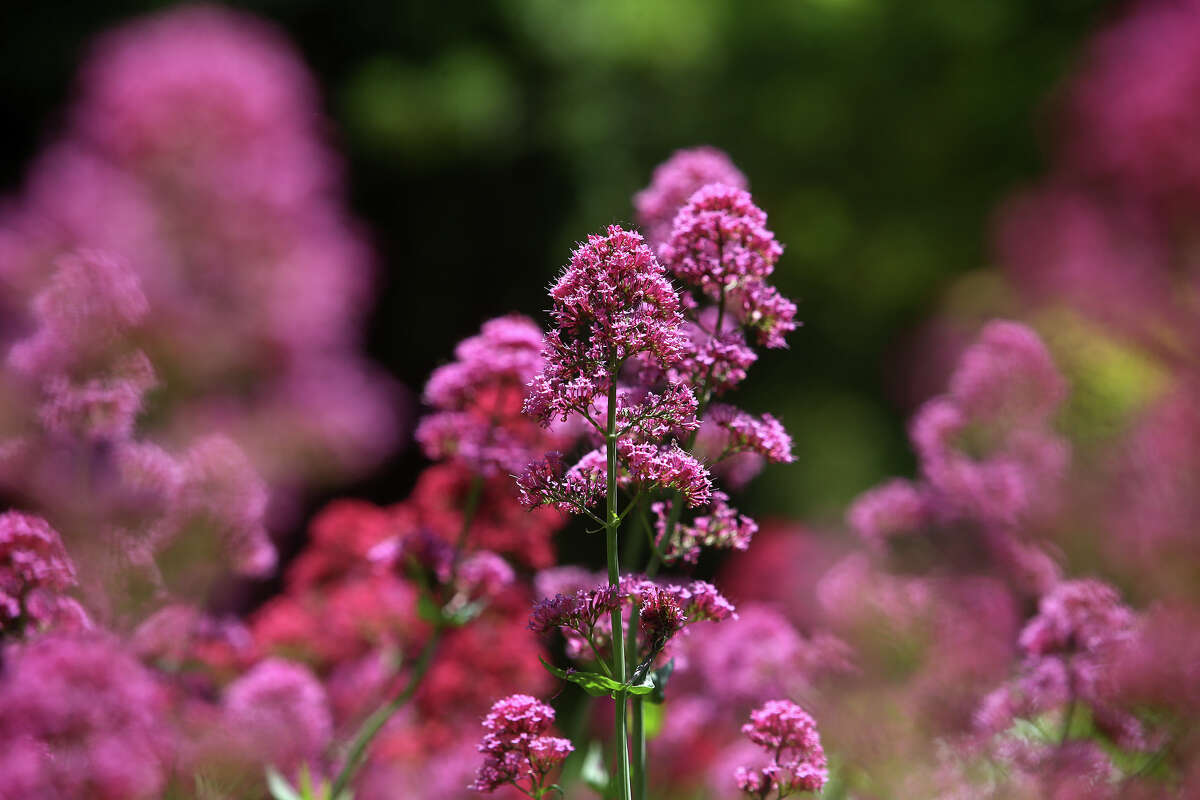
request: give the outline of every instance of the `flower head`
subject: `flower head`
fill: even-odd
[[[819,792],[828,781],[828,771],[825,756],[813,717],[789,700],[772,700],[750,713],[750,722],[742,726],[742,731],[750,740],[771,753],[771,764],[761,769],[739,768],[736,775],[739,788],[752,797],[765,798],[776,791],[779,798],[798,792]]]
[[[687,622],[687,617],[677,597],[670,591],[651,585],[640,593],[639,627],[641,631],[643,643],[652,654],[661,650],[662,646],[684,627]]]
[[[861,494],[847,510],[846,519],[851,528],[866,541],[879,544],[893,536],[918,530],[929,521],[929,501],[920,488],[912,482],[902,479],[894,479]]]
[[[717,305],[716,320],[723,320],[726,313],[744,327],[755,332],[761,345],[770,348],[785,347],[785,335],[797,327],[795,305],[766,282],[783,250],[765,224],[767,215],[753,203],[749,193],[735,187],[715,184],[700,188],[675,217],[671,238],[659,251],[664,263],[675,276]],[[684,299],[685,305],[694,312],[701,304],[690,292]],[[714,324],[711,333],[714,338],[723,338],[725,334]]]
[[[264,525],[268,500],[268,490],[240,448],[229,438],[219,435],[212,435],[198,441],[188,452],[183,463],[184,477],[176,512],[182,521],[180,535],[187,535],[197,523],[211,530],[223,547],[236,571],[253,576],[264,576],[274,569],[277,558],[276,550]]]
[[[778,419],[768,413],[757,418],[746,412],[725,404],[715,404],[709,408],[709,419],[727,433],[728,438],[723,452],[719,458],[746,452],[755,453],[774,463],[790,463],[795,460],[792,451],[792,439]]]
[[[454,459],[483,474],[518,472],[536,456],[555,446],[560,438],[521,414],[527,383],[542,370],[543,334],[532,321],[519,315],[510,315],[485,322],[480,333],[461,342],[455,352],[457,360],[434,371],[425,387],[424,400],[436,410],[420,422],[415,435],[428,457],[435,459]]]
[[[766,226],[766,214],[754,204],[749,193],[740,188],[719,184],[710,184],[696,191],[675,217],[671,236],[660,252],[660,257],[673,274],[686,284],[696,287],[713,299],[741,285],[748,279],[763,279],[771,275],[783,249]]]
[[[9,354],[9,363],[21,372],[44,379],[56,375],[75,375],[95,369],[98,359],[107,359],[117,341],[144,319],[149,307],[139,279],[126,263],[108,254],[94,250],[82,250],[59,257],[49,284],[33,299],[33,314],[38,326],[32,336],[16,344]]]
[[[61,594],[76,585],[75,566],[66,551],[59,535],[46,521],[36,516],[11,511],[0,514],[0,631],[7,632],[12,628],[18,629],[29,622],[37,626],[52,624],[60,615],[57,610],[66,610],[63,604],[71,601]]]
[[[597,398],[606,394],[622,361],[646,352],[666,367],[678,361],[683,352],[679,298],[666,276],[665,271],[638,234],[610,225],[606,236],[592,235],[578,248],[550,292],[554,304],[551,313],[557,328],[546,334],[545,367],[532,381],[524,409],[547,425],[554,417],[565,419],[573,412],[586,412]]]
[[[669,538],[667,532],[671,506],[669,502],[656,502],[650,507],[656,516],[657,545],[662,550],[664,559],[668,564],[680,560],[689,563],[697,563],[702,548],[746,550],[759,527],[755,521],[739,512],[729,504],[729,497],[722,491],[713,491],[711,505],[706,513],[698,515],[689,522],[677,522]]]
[[[477,791],[490,793],[507,784],[513,784],[532,796],[539,796],[549,773],[575,749],[568,740],[546,735],[554,721],[555,713],[551,707],[528,695],[516,694],[497,701],[483,721],[485,735],[477,750],[484,754],[484,763],[479,769],[477,779],[471,787]]]
[[[150,673],[109,636],[92,633],[75,635],[49,634],[6,654],[5,678],[0,688],[0,766],[4,776],[0,798],[95,798],[99,800],[147,800],[160,797],[165,790],[177,742],[166,722],[167,694]]]
[[[534,606],[529,623],[529,628],[536,633],[543,634],[558,628],[566,628],[586,637],[590,636],[598,621],[621,606],[622,596],[617,587],[605,585],[592,589],[578,589],[572,595],[557,594],[553,597],[541,600]]]
[[[721,184],[742,189],[747,188],[747,180],[724,152],[712,147],[704,146],[686,150],[679,150],[654,170],[650,186],[638,193],[634,199],[638,222],[650,243],[657,249],[670,238],[673,222],[678,211],[696,191],[709,184]]]
[[[222,707],[226,729],[235,737],[239,751],[254,754],[258,760],[289,771],[307,763],[315,763],[332,739],[332,720],[325,689],[308,669],[298,664],[280,659],[267,659],[228,686],[223,699]]]

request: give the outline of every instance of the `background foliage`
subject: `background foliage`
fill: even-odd
[[[1037,132],[1038,109],[1072,62],[1078,44],[1114,7],[1103,0],[1003,0],[967,6],[948,0],[657,0],[498,0],[476,3],[262,0],[239,5],[275,21],[291,36],[322,83],[335,141],[347,158],[354,209],[369,225],[381,257],[384,285],[371,326],[370,352],[413,389],[485,318],[512,310],[538,314],[546,284],[579,238],[611,221],[631,219],[629,196],[648,182],[651,168],[676,148],[706,142],[724,148],[753,180],[752,189],[787,249],[776,277],[782,293],[798,299],[805,328],[792,337],[792,349],[763,359],[744,395],[746,407],[779,413],[795,437],[799,464],[767,473],[748,506],[820,520],[883,475],[910,472],[902,423],[921,389],[889,380],[904,352],[904,334],[934,308],[950,278],[986,264],[989,215],[1006,192],[1041,171]],[[123,1],[6,3],[0,13],[0,190],[11,195],[39,146],[57,129],[83,49],[94,33],[130,16],[171,4]],[[422,464],[411,448],[354,493],[393,501]]]

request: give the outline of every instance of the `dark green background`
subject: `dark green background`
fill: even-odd
[[[352,204],[372,230],[387,273],[370,329],[370,351],[413,389],[485,318],[515,309],[536,315],[545,307],[544,288],[578,239],[610,222],[631,219],[630,196],[647,182],[652,167],[677,147],[709,143],[725,148],[749,176],[755,196],[787,250],[776,276],[781,289],[798,300],[805,326],[792,337],[790,351],[771,353],[756,366],[740,401],[750,409],[780,414],[796,438],[797,465],[770,470],[755,486],[747,509],[829,519],[847,499],[884,475],[911,469],[903,430],[907,410],[886,375],[904,334],[936,308],[941,291],[956,274],[986,265],[988,215],[1010,189],[1040,172],[1038,112],[1073,61],[1086,34],[1116,8],[1103,0],[537,0],[398,3],[393,0],[267,0],[241,5],[274,20],[289,33],[320,80],[348,167]],[[0,12],[0,189],[14,193],[33,154],[57,129],[83,49],[94,32],[167,3],[10,2]],[[344,490],[384,501],[401,498],[422,460],[411,447],[372,479]]]

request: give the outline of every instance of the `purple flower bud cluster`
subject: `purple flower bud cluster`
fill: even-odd
[[[510,783],[531,797],[540,797],[548,776],[574,749],[569,740],[547,735],[555,718],[555,712],[551,707],[528,695],[515,694],[497,701],[483,721],[485,735],[478,749],[485,757],[472,788],[488,794]]]

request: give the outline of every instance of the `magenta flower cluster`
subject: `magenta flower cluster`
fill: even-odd
[[[414,434],[428,457],[435,460],[452,458],[483,474],[512,474],[520,471],[535,457],[569,440],[548,431],[521,414],[526,385],[543,369],[542,351],[545,344],[541,330],[530,319],[517,315],[510,315],[485,322],[479,334],[462,341],[455,350],[456,361],[434,370],[425,388],[424,402],[436,411],[425,416]]]
[[[688,150],[679,150],[654,170],[650,186],[638,193],[634,199],[637,220],[651,245],[656,249],[670,238],[675,218],[679,210],[697,190],[712,184],[721,184],[741,189],[747,188],[747,179],[724,152],[712,147],[699,147]]]
[[[39,628],[56,626],[83,627],[87,624],[86,612],[66,593],[77,585],[75,565],[66,551],[58,533],[43,519],[14,511],[0,513],[0,632],[6,635],[21,635],[25,626]]]
[[[553,709],[531,696],[518,694],[497,701],[482,724],[486,732],[479,748],[485,759],[472,788],[484,792],[491,792],[510,783],[532,797],[541,797],[547,788],[547,775],[575,749],[569,740],[546,735],[556,717]]]
[[[589,416],[598,399],[606,395],[618,369],[628,359],[645,352],[661,363],[672,364],[679,359],[682,343],[678,328],[682,321],[678,297],[657,260],[640,235],[611,225],[605,236],[593,235],[573,253],[572,259],[550,291],[553,302],[552,317],[556,327],[546,335],[545,369],[534,378],[526,405],[527,412],[547,423],[555,417],[565,420],[572,412]]]
[[[754,204],[749,193],[741,189],[721,184],[711,184],[700,188],[680,210],[674,221],[670,239],[659,249],[659,255],[675,277],[718,304],[718,314],[711,333],[719,335],[723,313],[728,313],[740,323],[757,334],[760,345],[770,348],[785,347],[785,336],[796,328],[795,318],[796,306],[766,282],[782,253],[782,248],[766,225],[766,214]],[[695,309],[700,306],[698,299],[690,294],[684,296],[685,306]]]
[[[652,580],[634,575],[623,576],[618,586],[596,585],[598,577],[586,573],[576,576],[566,576],[567,582],[585,584],[567,594],[559,592],[538,602],[531,613],[529,628],[542,635],[558,630],[565,636],[568,656],[579,661],[608,657],[612,633],[610,614],[616,610],[622,613],[623,635],[627,635],[631,609],[637,609],[641,646],[639,661],[657,658],[672,638],[686,627],[699,622],[717,622],[738,617],[734,606],[710,583],[698,580],[683,584]]]
[[[771,757],[770,764],[759,769],[739,768],[736,775],[739,788],[750,797],[764,799],[774,795],[779,799],[800,792],[819,792],[829,780],[826,759],[813,718],[797,705],[784,699],[768,702],[750,714],[750,721],[742,727],[743,734],[752,742],[767,751]]]

